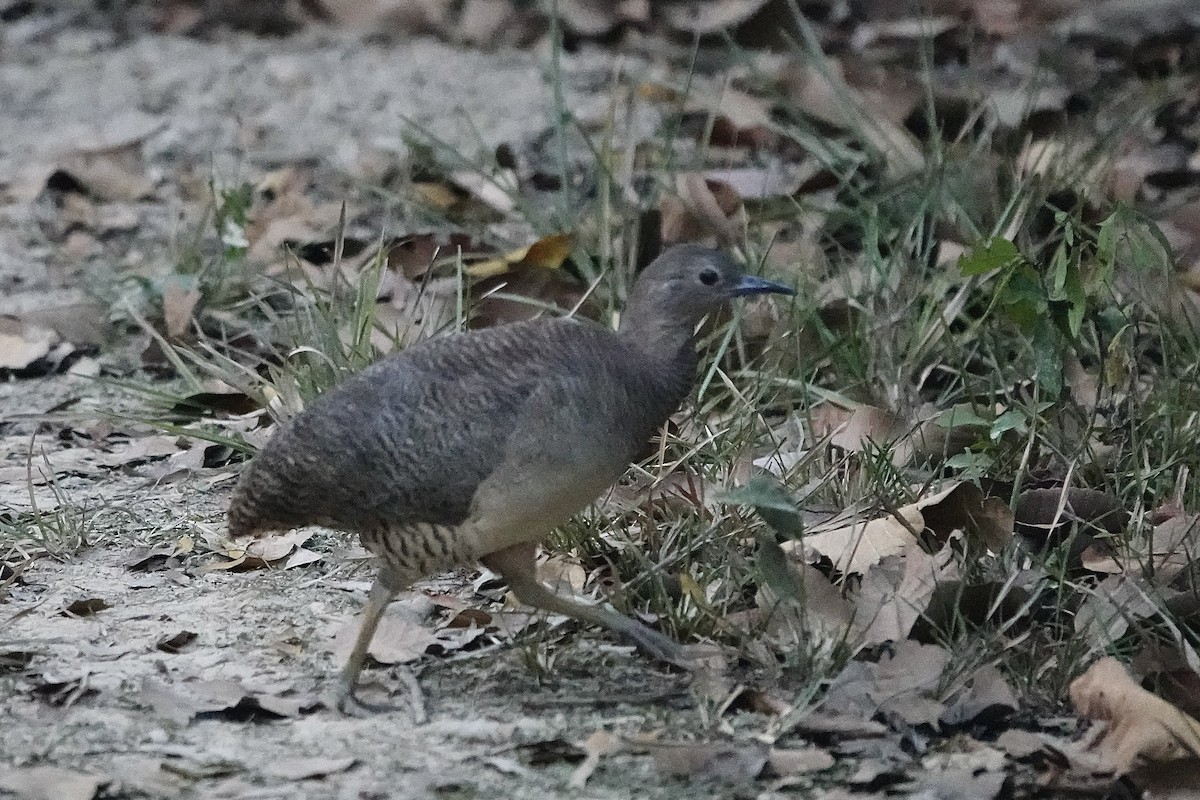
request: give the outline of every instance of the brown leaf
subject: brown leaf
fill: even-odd
[[[1041,735],[1028,731],[1015,728],[1011,728],[1002,733],[995,742],[996,746],[1008,753],[1010,757],[1016,760],[1024,760],[1044,750],[1046,746],[1046,741]]]
[[[952,484],[938,492],[920,499],[915,505],[921,510],[927,528],[941,541],[946,541],[952,532],[959,530],[975,537],[993,552],[999,552],[1010,540],[1014,531],[1014,516],[1004,501],[997,497],[984,497],[979,487],[969,481]]]
[[[265,765],[262,771],[266,775],[291,781],[299,781],[325,777],[332,774],[347,771],[357,762],[355,758],[347,756],[345,757],[305,757],[277,759]]]
[[[0,316],[0,370],[25,370],[36,362],[47,357],[60,338],[53,331],[40,327],[26,324],[15,318],[7,316]]]
[[[1096,750],[1118,774],[1126,774],[1138,761],[1167,762],[1182,758],[1200,756],[1200,722],[1138,685],[1119,661],[1111,657],[1100,659],[1070,685],[1069,694],[1077,712],[1091,720],[1108,722],[1107,727],[1098,739],[1092,742],[1089,749]]]
[[[696,232],[715,235],[719,241],[727,245],[737,242],[739,238],[738,229],[730,218],[741,206],[741,199],[733,189],[726,184],[707,180],[695,173],[681,173],[677,178],[677,204],[664,201],[662,208],[663,217],[661,234],[664,245],[698,239]]]
[[[611,0],[558,0],[555,6],[565,25],[574,32],[587,36],[602,36],[617,26],[619,19],[616,8],[617,4]]]
[[[831,768],[835,763],[833,756],[824,750],[814,747],[796,749],[789,749],[771,748],[768,754],[767,765],[771,774],[777,776],[786,776],[819,771]]]
[[[92,598],[83,598],[74,600],[65,606],[62,613],[64,616],[85,617],[93,616],[103,610],[111,608],[111,606],[105,599],[94,597]]]
[[[906,639],[917,621],[926,611],[930,601],[939,585],[958,580],[961,574],[953,547],[948,543],[937,555],[929,555],[919,546],[908,546],[901,557],[891,556],[867,569],[855,599],[855,627],[858,631],[857,646],[868,646]],[[898,569],[888,569],[888,562],[899,560]]]
[[[1164,763],[1149,764],[1136,769],[1130,774],[1130,778],[1136,786],[1145,792],[1144,797],[1160,800],[1198,800],[1200,796],[1200,758],[1187,758]]]
[[[889,175],[897,178],[922,169],[924,158],[910,134],[900,125],[872,112],[873,104],[859,92],[847,84],[841,62],[835,58],[826,58],[821,65],[790,63],[783,77],[782,83],[796,108],[827,124],[857,133],[885,157]]]
[[[517,179],[514,171],[509,169],[500,169],[490,176],[474,170],[462,170],[452,173],[451,179],[455,185],[467,192],[469,196],[501,215],[505,215],[516,209],[517,205],[516,195],[518,190]]]
[[[683,0],[683,2],[657,4],[657,12],[666,23],[673,29],[693,34],[712,34],[745,22],[766,5],[769,0],[722,0],[718,3],[707,0]]]
[[[1142,559],[1151,561],[1157,579],[1164,583],[1170,583],[1200,560],[1200,515],[1177,516],[1155,525],[1149,542],[1153,551],[1152,559]]]
[[[397,664],[406,663],[422,658],[430,646],[442,643],[436,634],[413,619],[401,609],[393,608],[385,612],[369,647],[368,654],[376,661],[383,664]],[[359,630],[361,620],[356,616],[347,620],[335,634],[333,645],[334,658],[340,664],[347,660]]]
[[[908,548],[918,545],[912,531],[921,531],[924,527],[923,515],[913,504],[897,510],[900,519],[890,515],[874,519],[858,521],[829,530],[816,531],[805,536],[802,541],[787,542],[781,545],[786,551],[811,551],[832,560],[834,569],[844,573],[865,573],[867,569],[887,556],[904,554]]]
[[[70,160],[62,165],[61,171],[68,174],[80,188],[92,197],[111,201],[132,202],[150,197],[154,194],[154,184],[140,172],[130,166],[127,159],[119,159],[107,154],[94,154]]]
[[[706,170],[699,176],[708,183],[726,186],[737,197],[748,200],[758,200],[782,196],[790,196],[798,192],[803,181],[809,175],[776,165],[770,168],[758,167],[727,168]]]
[[[1078,567],[1083,550],[1091,546],[1109,550],[1108,538],[1119,536],[1128,525],[1129,514],[1118,499],[1101,491],[1071,487],[1026,490],[1019,496],[1014,514],[1014,530],[1040,551],[1071,542],[1069,562]]]
[[[229,680],[198,681],[169,687],[147,677],[142,683],[140,695],[141,702],[149,706],[160,716],[185,724],[197,715],[218,716],[241,718],[265,715],[269,718],[297,717],[319,705],[314,699],[265,693],[254,693],[247,690],[237,681]]]
[[[1020,707],[1015,693],[999,669],[988,664],[976,670],[970,677],[970,686],[957,697],[945,711],[940,718],[941,723],[950,726],[963,726],[973,722],[986,715],[993,723],[998,716],[1007,717]]]
[[[850,452],[861,452],[871,446],[885,447],[898,438],[903,432],[906,426],[900,418],[890,412],[874,406],[862,405],[851,410],[827,403],[814,408],[812,414],[813,434],[819,437],[830,436],[830,444]]]
[[[160,638],[156,641],[155,648],[161,651],[174,654],[179,652],[189,644],[198,638],[198,634],[191,631],[183,630],[169,636],[165,636]]]
[[[556,554],[548,554],[537,564],[537,573],[540,581],[556,591],[572,594],[579,594],[583,592],[587,579],[587,572],[579,562]]]
[[[202,296],[198,288],[186,286],[178,281],[171,281],[164,287],[162,295],[164,322],[165,331],[168,338],[177,339],[181,338],[188,333],[195,309]]]
[[[823,708],[839,713],[855,714],[870,718],[880,711],[896,714],[910,724],[936,725],[945,707],[935,696],[942,674],[950,660],[950,653],[938,646],[921,644],[910,639],[894,644],[890,654],[885,653],[877,663],[853,661],[834,680],[827,693]]]
[[[324,554],[302,547],[298,547],[293,552],[288,555],[281,568],[285,570],[314,563],[323,559]]]
[[[565,270],[528,267],[481,280],[473,285],[472,294],[477,298],[469,326],[476,329],[536,318],[545,315],[548,307],[565,311],[572,309],[585,297],[587,287]],[[585,302],[578,312],[581,316],[593,318],[596,312],[593,306]]]
[[[398,271],[407,279],[414,280],[423,277],[440,265],[447,264],[454,265],[460,254],[464,262],[470,263],[478,259],[481,254],[494,252],[493,248],[487,246],[462,233],[452,233],[445,235],[434,233],[422,233],[401,237],[387,244],[385,249],[389,268]],[[388,299],[382,293],[380,299]]]
[[[98,345],[104,341],[109,330],[106,310],[102,304],[88,301],[46,306],[27,310],[18,315],[19,320],[27,326],[37,329],[45,329],[56,332],[63,340],[76,345]],[[0,337],[4,329],[0,326]]]
[[[646,746],[657,766],[670,775],[695,779],[753,780],[761,773],[768,759],[768,750],[764,746],[748,743],[713,744],[703,743],[656,743]]]
[[[975,800],[990,800],[999,794],[1006,780],[1006,774],[1002,771],[981,770],[973,767],[952,768],[941,770],[922,770],[916,774],[916,780],[904,788],[912,792],[912,797],[951,798],[971,798]]]
[[[239,571],[266,567],[287,558],[312,536],[312,531],[295,530],[281,534],[277,534],[251,539],[240,547],[235,543],[227,542],[222,554],[231,560],[205,566],[204,571],[219,570],[234,570]]]
[[[850,628],[855,613],[852,605],[822,572],[808,564],[790,561],[787,566],[794,582],[802,594],[803,602],[799,604],[782,603],[766,583],[760,586],[757,597],[757,604],[766,614],[769,634],[786,642],[803,636],[816,641],[842,642]]]
[[[790,728],[798,733],[816,737],[836,737],[840,739],[849,739],[853,738],[864,739],[885,736],[889,730],[886,726],[876,721],[858,716],[820,712],[811,712],[796,722]]]
[[[573,247],[573,236],[568,233],[544,237],[530,245],[510,252],[496,258],[476,262],[464,268],[467,273],[478,278],[491,277],[524,268],[559,269],[570,255]]]

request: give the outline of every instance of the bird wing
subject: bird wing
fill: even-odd
[[[566,461],[577,463],[583,451],[568,443],[593,438],[596,429],[609,429],[628,402],[613,402],[609,413],[597,387],[614,379],[602,373],[621,369],[604,356],[614,337],[607,331],[562,321],[508,325],[479,333],[434,340],[377,363],[325,394],[274,438],[251,465],[257,472],[285,477],[270,492],[276,499],[264,503],[292,516],[279,521],[294,525],[317,522],[359,530],[383,522],[419,522],[459,525],[470,516],[477,492],[490,475],[525,475],[540,462],[544,474],[558,474]]]

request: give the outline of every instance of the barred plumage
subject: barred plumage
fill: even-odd
[[[661,255],[637,280],[618,332],[568,320],[539,320],[432,339],[379,362],[323,395],[275,434],[243,471],[229,510],[230,532],[237,537],[315,523],[355,533],[382,564],[356,647],[342,676],[340,702],[354,701],[353,686],[380,614],[396,591],[433,572],[479,559],[502,574],[523,602],[608,626],[629,636],[645,649],[671,661],[683,660],[677,644],[613,611],[553,595],[533,578],[534,545],[615,482],[688,393],[698,364],[692,333],[704,316],[738,294],[791,291],[746,275],[720,252],[686,244]]]

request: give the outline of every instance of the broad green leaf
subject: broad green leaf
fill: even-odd
[[[975,469],[983,471],[990,467],[992,458],[984,453],[979,453],[967,451],[952,456],[946,460],[945,465],[947,468],[960,470]]]
[[[1036,378],[1049,396],[1057,398],[1061,393],[1063,385],[1062,374],[1062,360],[1060,350],[1059,334],[1047,318],[1042,318],[1039,324],[1034,327],[1031,344],[1033,351]]]
[[[971,276],[983,274],[1020,262],[1021,258],[1020,252],[1012,242],[1000,237],[993,237],[981,246],[977,246],[959,258],[958,265],[960,270],[964,276]]]
[[[721,493],[717,498],[722,502],[752,506],[771,528],[790,539],[799,539],[803,531],[802,521],[791,495],[783,485],[773,479],[761,475],[750,479],[745,486]],[[779,597],[798,602],[803,602],[803,589],[797,583],[788,566],[786,554],[774,537],[760,531],[755,534],[758,545],[757,566],[762,579]]]
[[[974,426],[987,427],[991,425],[991,421],[980,416],[968,405],[960,404],[940,414],[935,420],[936,425],[943,428]]]
[[[757,476],[752,478],[743,486],[720,493],[717,498],[719,502],[752,506],[764,521],[779,533],[790,539],[800,539],[803,534],[803,523],[793,497],[782,484],[775,479],[763,476]]]
[[[1025,414],[1021,411],[1015,409],[1006,411],[997,417],[991,425],[989,435],[992,440],[999,439],[1005,432],[1022,427],[1025,422]]]

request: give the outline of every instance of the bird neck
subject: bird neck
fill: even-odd
[[[644,362],[658,379],[668,386],[672,395],[678,395],[677,403],[683,399],[693,382],[698,359],[693,323],[659,314],[638,314],[636,308],[631,308],[622,319],[618,334],[630,348],[643,356]]]

